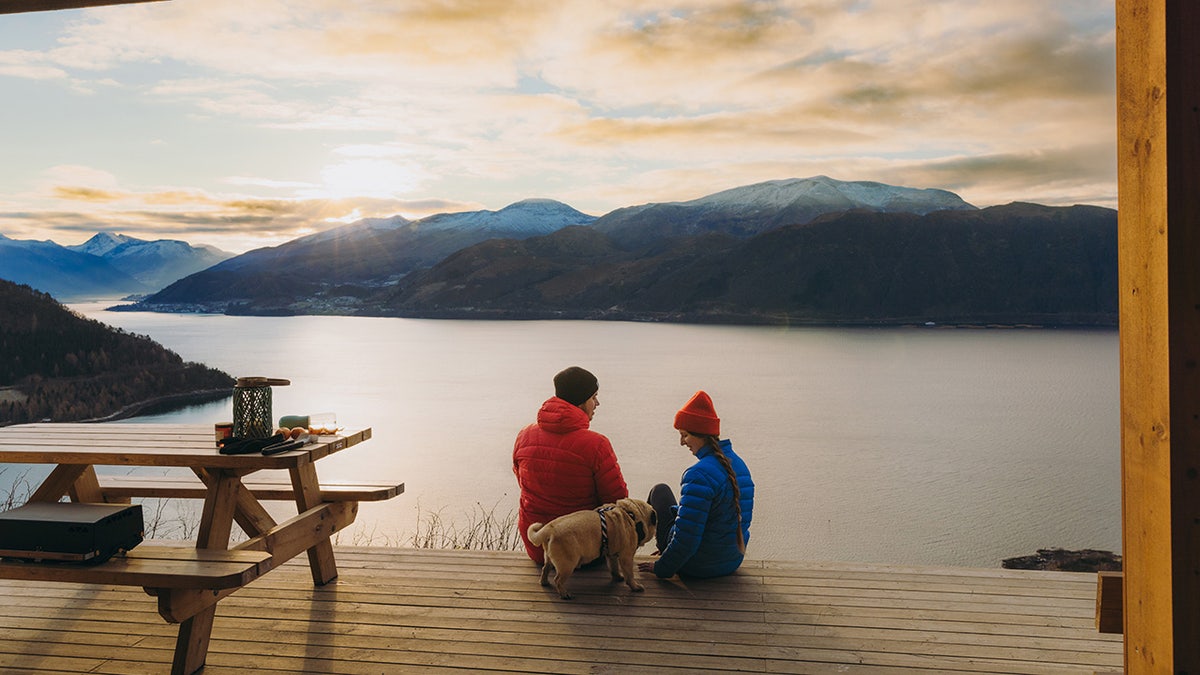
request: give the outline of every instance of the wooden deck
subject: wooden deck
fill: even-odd
[[[454,670],[462,672],[567,673],[761,672],[766,673],[1068,673],[1121,672],[1121,636],[1101,635],[1094,629],[1096,578],[1094,574],[792,562],[749,562],[733,577],[697,582],[661,582],[642,574],[647,592],[634,594],[623,584],[610,584],[607,569],[580,570],[569,582],[576,599],[567,602],[538,585],[537,568],[520,553],[438,551],[388,548],[338,548],[339,580],[316,589],[302,558],[256,581],[220,603],[204,675],[242,674],[247,672],[377,674]],[[160,620],[152,598],[135,588],[0,581],[0,673],[168,673],[177,629]]]

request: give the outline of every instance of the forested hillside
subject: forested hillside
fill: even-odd
[[[227,395],[235,380],[227,374],[200,364],[185,363],[181,357],[144,336],[133,335],[75,314],[46,294],[0,279],[0,426],[39,420],[74,421],[118,416],[162,400],[180,397],[203,399]]]
[[[460,251],[431,268],[410,274],[388,289],[380,315],[468,318],[559,318],[751,323],[870,325],[920,324],[1082,326],[1117,326],[1117,211],[1089,206],[1055,207],[1016,203],[977,210],[943,210],[922,215],[856,210],[822,216],[812,222],[776,228],[745,239],[718,233],[671,238],[649,247],[626,249],[594,227],[566,228],[548,236],[518,241],[493,240]]]

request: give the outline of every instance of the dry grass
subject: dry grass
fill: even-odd
[[[522,542],[517,531],[517,514],[510,509],[507,514],[497,515],[498,502],[487,509],[477,501],[472,510],[465,515],[466,521],[460,525],[457,521],[448,521],[443,518],[444,507],[436,511],[422,511],[418,503],[418,526],[408,542],[412,548],[474,550],[496,550],[507,551],[520,550]]]
[[[10,466],[2,466],[0,470],[0,485],[7,483],[9,488],[6,493],[0,495],[0,510],[7,510],[24,504],[32,494],[34,487],[29,478],[27,469],[20,473],[9,483],[5,478],[5,474],[16,469]]]

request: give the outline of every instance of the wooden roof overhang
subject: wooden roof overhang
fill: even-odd
[[[0,13],[15,13],[58,10],[124,4],[164,1],[165,0],[1,0],[0,5]]]

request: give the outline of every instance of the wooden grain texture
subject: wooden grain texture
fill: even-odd
[[[104,502],[125,502],[132,498],[179,498],[204,499],[208,488],[198,479],[185,476],[124,476],[104,475],[99,478],[99,486]],[[320,501],[381,501],[393,498],[404,492],[404,484],[399,482],[343,482],[331,483],[321,480]],[[246,488],[259,500],[295,501],[294,490],[290,480],[248,478],[242,481]]]
[[[1129,673],[1200,672],[1200,419],[1200,230],[1200,83],[1195,76],[1200,64],[1200,4],[1187,0],[1118,0],[1116,4],[1116,50],[1117,54],[1119,231],[1124,602],[1126,669]]]
[[[315,442],[301,449],[268,456],[251,454],[241,455],[221,455],[217,450],[211,426],[190,424],[58,423],[40,423],[0,427],[0,463],[120,466],[203,467],[245,470],[260,469],[291,469],[320,459],[372,438],[372,429],[347,430],[335,435],[320,435]]]
[[[1078,674],[1121,670],[1121,640],[1094,629],[1095,574],[751,560],[732,577],[703,581],[647,580],[645,593],[634,593],[599,569],[578,571],[571,581],[576,598],[566,602],[538,584],[538,569],[521,553],[339,547],[339,579],[322,587],[313,587],[308,566],[301,557],[219,602],[204,675],[251,672],[329,674],[434,672],[543,673],[983,673]],[[0,617],[0,669],[27,672],[163,673],[170,667],[175,632],[145,608],[154,601],[135,589],[3,581],[0,588],[12,608]]]
[[[32,563],[0,559],[0,577],[45,582],[93,583],[141,587],[222,589],[240,587],[269,570],[270,554],[260,551],[227,551],[199,550],[191,547],[146,545],[142,544],[123,555],[119,555],[99,565],[87,565],[52,563]]]
[[[1099,632],[1106,633],[1123,633],[1123,576],[1121,572],[1098,572],[1097,579],[1096,627]]]

